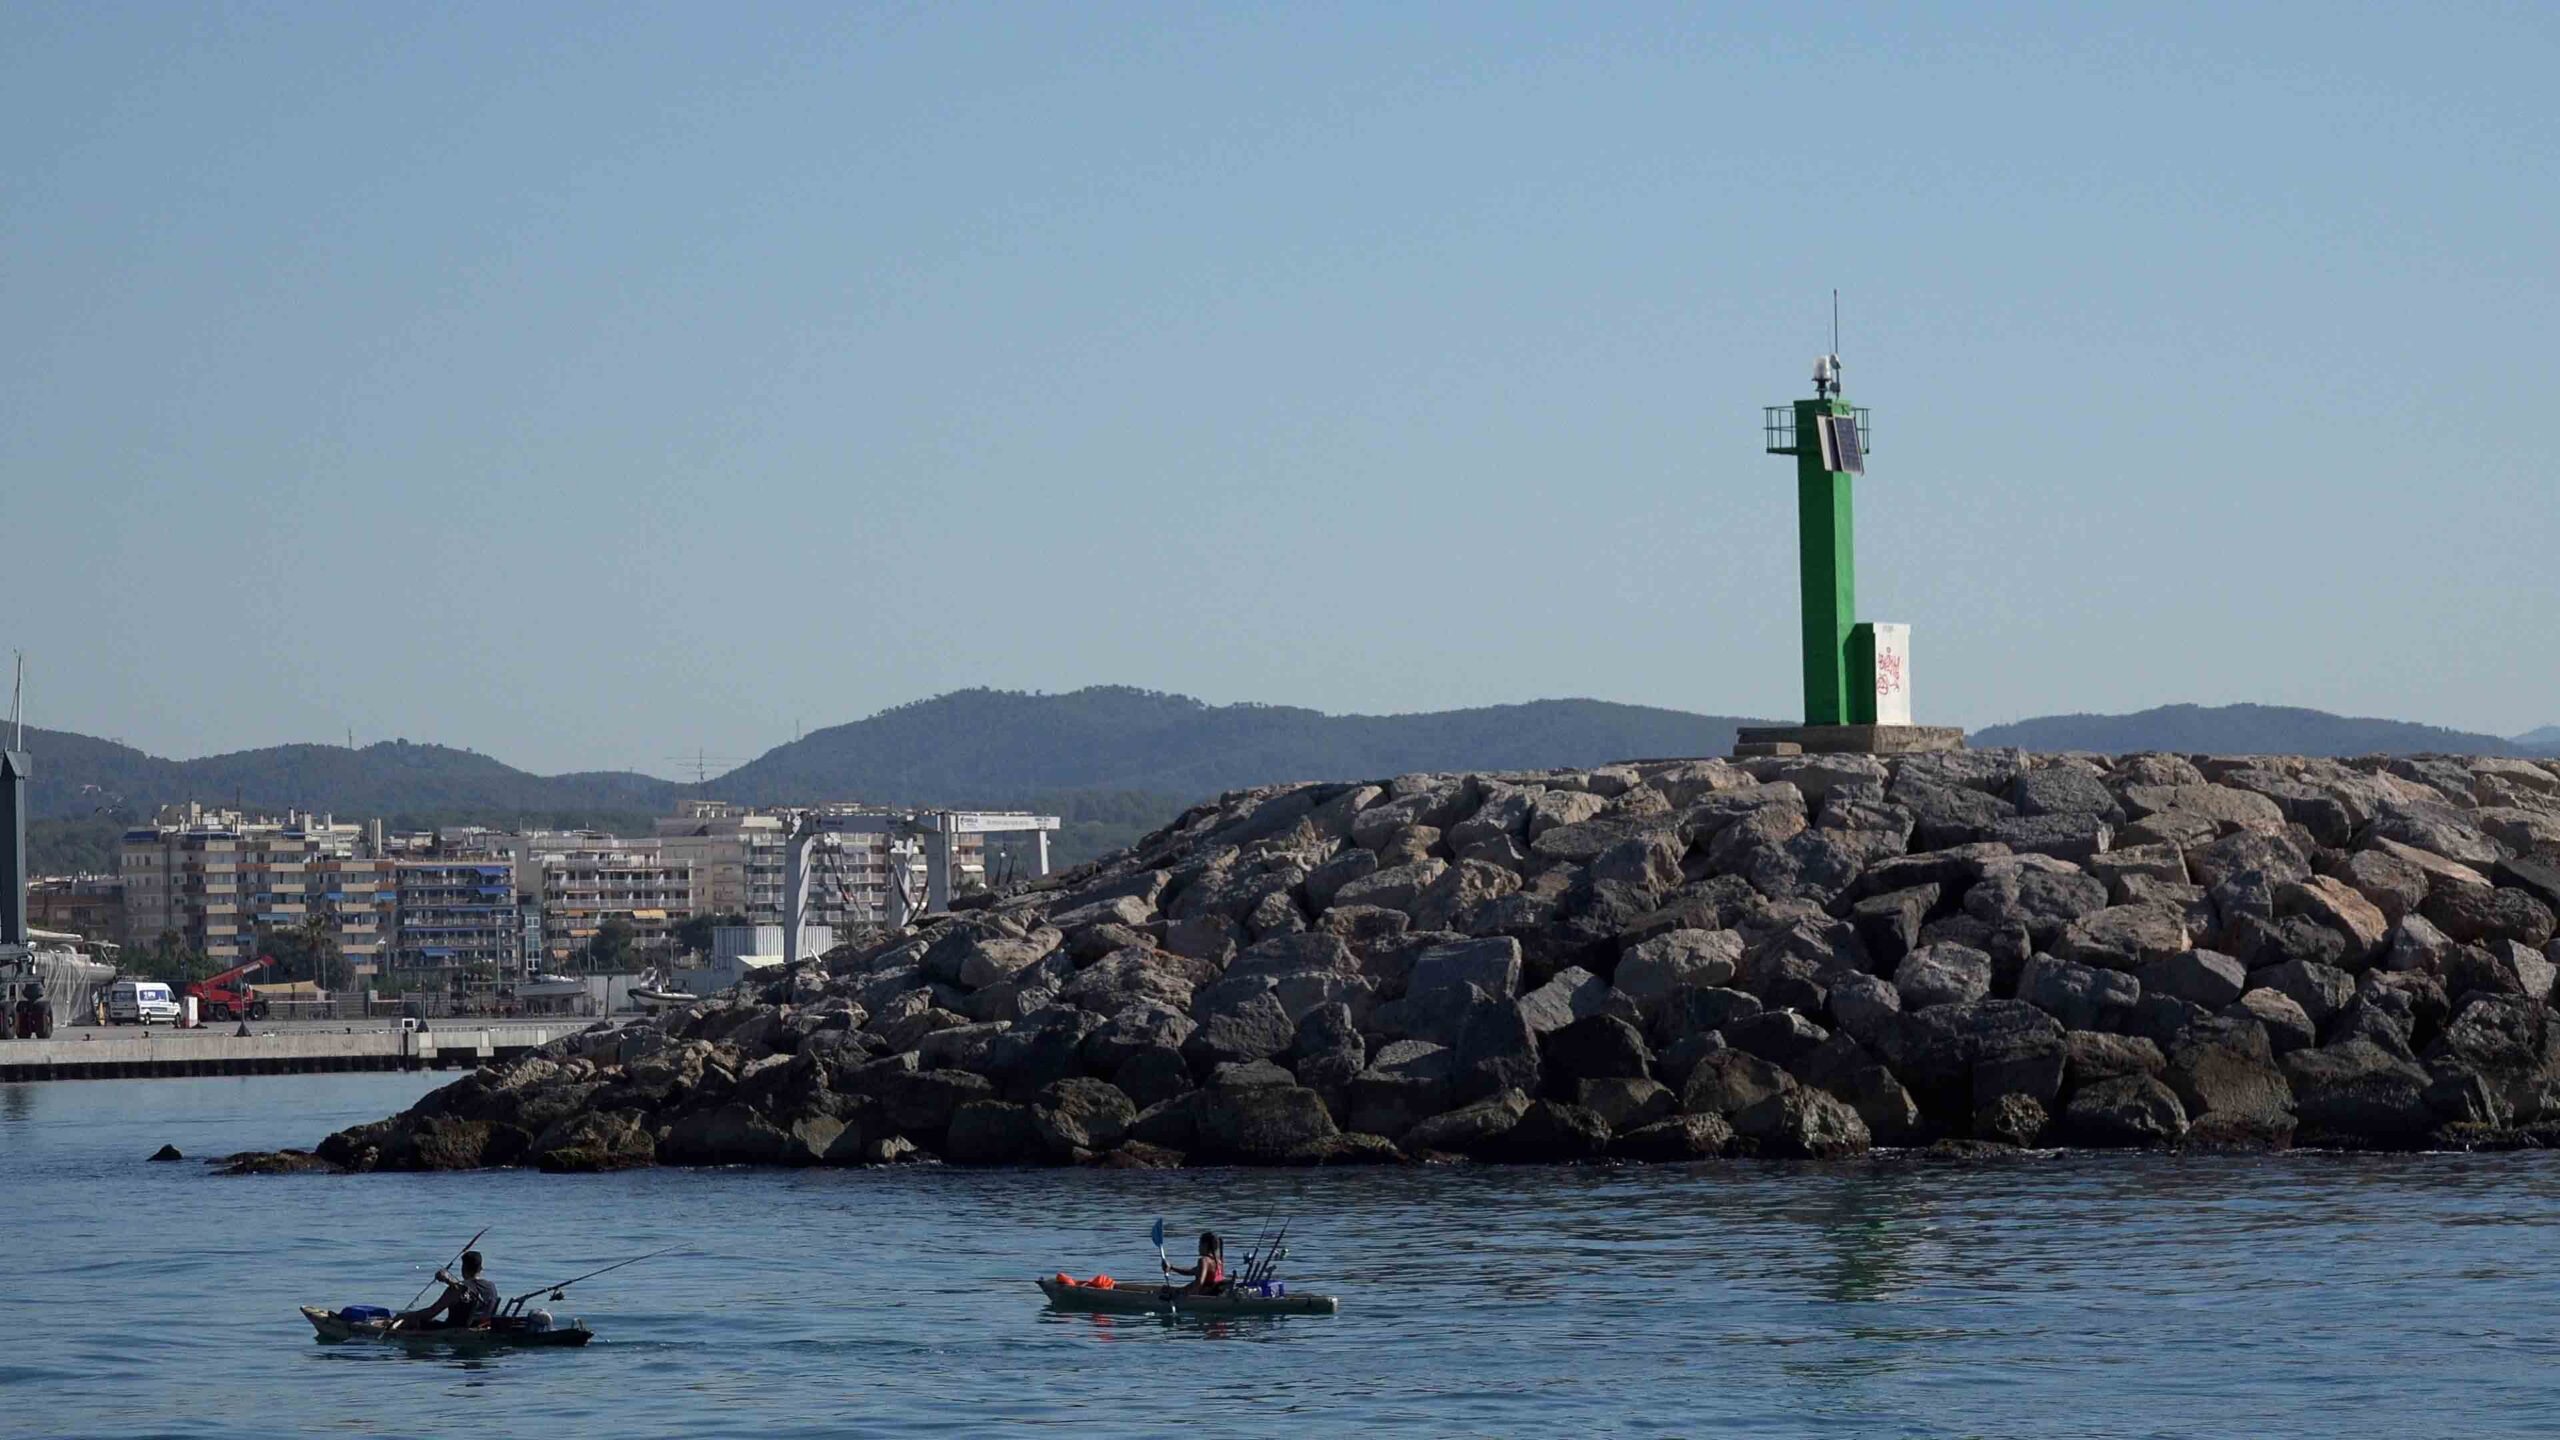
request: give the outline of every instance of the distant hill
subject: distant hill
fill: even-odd
[[[40,819],[147,821],[160,806],[191,800],[272,812],[293,808],[362,817],[465,813],[494,816],[656,813],[669,808],[680,787],[668,781],[621,771],[539,777],[480,754],[439,745],[386,740],[360,749],[300,743],[181,761],[156,758],[134,748],[69,732],[30,728],[26,742],[35,764],[30,786],[32,815]]]
[[[2530,752],[2550,756],[2560,756],[2560,725],[2547,725],[2514,737],[2514,742],[2520,747]]]
[[[723,776],[708,788],[725,798],[753,802],[835,797],[982,804],[1036,792],[1091,789],[1147,792],[1198,799],[1228,788],[1282,781],[1372,777],[1415,771],[1583,766],[1638,756],[1725,754],[1744,719],[1579,699],[1388,716],[1334,716],[1303,708],[1253,704],[1213,706],[1191,698],[1124,687],[1092,687],[1056,696],[970,689],[887,710],[865,720],[814,732]]]
[[[2306,708],[2238,704],[2218,707],[2170,705],[2125,715],[2076,714],[2033,718],[1974,731],[1968,742],[1979,748],[2012,746],[2039,751],[2091,751],[2113,753],[2156,751],[2198,754],[2291,754],[2339,757],[2372,754],[2446,753],[2515,756],[2524,748],[2503,738],[2396,720],[2340,716]]]
[[[697,792],[752,804],[843,800],[1034,809],[1064,819],[1054,857],[1068,864],[1130,841],[1186,806],[1226,788],[1288,780],[1381,776],[1409,771],[1584,766],[1632,756],[1726,754],[1739,720],[1583,699],[1397,716],[1332,716],[1292,706],[1225,705],[1124,687],[1096,687],[1056,696],[972,689],[910,704],[782,745]],[[463,823],[577,825],[645,831],[648,816],[668,813],[688,787],[628,772],[536,776],[471,751],[392,740],[358,749],[304,743],[176,762],[71,732],[29,731],[35,761],[33,858],[39,871],[97,867],[121,826],[148,820],[160,806],[189,799],[274,812],[296,807],[351,818],[385,817],[397,829]]]

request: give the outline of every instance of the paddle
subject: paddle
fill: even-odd
[[[460,1265],[462,1255],[470,1251],[487,1232],[490,1226],[485,1226],[475,1233],[456,1254],[455,1259],[448,1265]],[[438,1267],[437,1271],[413,1298],[410,1307],[403,1307],[405,1311],[414,1310],[428,1288],[434,1284],[447,1267]],[[386,1327],[386,1331],[396,1331],[405,1318],[405,1313],[394,1317]]]
[[[1163,1219],[1160,1217],[1155,1220],[1151,1234],[1152,1240],[1159,1253],[1160,1269],[1166,1274],[1170,1273],[1169,1259],[1165,1250],[1165,1229]]]

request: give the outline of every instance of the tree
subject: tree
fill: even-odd
[[[713,930],[717,928],[749,925],[748,917],[737,915],[715,915],[706,913],[692,916],[678,924],[671,933],[679,950],[691,953],[707,953],[713,945]]]
[[[209,971],[209,963],[203,954],[187,944],[182,934],[173,928],[162,931],[149,945],[137,949],[132,956],[132,968],[142,977],[174,984],[181,984],[201,977]]]
[[[610,973],[628,969],[637,934],[636,928],[627,920],[618,917],[605,920],[588,942],[582,957],[588,973]]]
[[[353,978],[335,933],[326,915],[314,912],[292,927],[261,927],[256,934],[260,952],[274,959],[277,978],[286,981],[307,980],[332,993],[345,987]]]

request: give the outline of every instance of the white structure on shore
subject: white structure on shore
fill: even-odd
[[[874,923],[900,929],[919,916],[949,910],[957,881],[964,877],[963,857],[974,851],[982,881],[984,835],[1026,833],[1036,836],[1036,873],[1045,876],[1048,869],[1048,835],[1060,827],[1059,817],[1018,812],[908,811],[846,806],[792,812],[783,924],[786,963],[794,963],[811,953],[800,946],[800,930],[810,921],[814,898],[823,896],[821,855],[850,853],[880,855],[878,889],[883,902]]]

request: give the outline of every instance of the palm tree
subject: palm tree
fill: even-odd
[[[306,914],[297,929],[309,959],[312,980],[324,990],[334,992],[342,988],[347,977],[344,955],[331,920],[324,912],[314,908]]]

